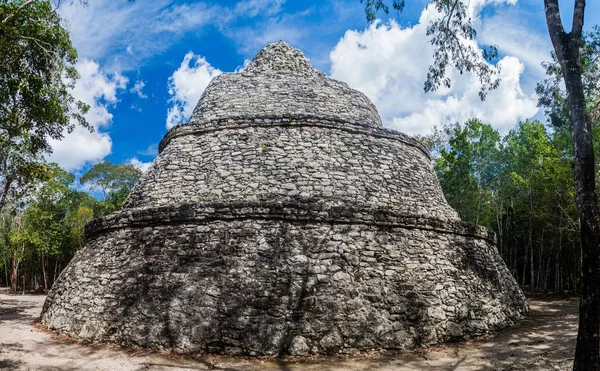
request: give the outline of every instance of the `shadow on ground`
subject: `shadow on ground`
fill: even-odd
[[[44,297],[0,295],[0,370],[32,370],[55,371],[94,370],[168,371],[198,370],[254,371],[258,370],[277,371],[421,370],[569,370],[572,366],[572,360],[577,332],[578,301],[574,299],[550,300],[546,298],[530,300],[531,314],[519,323],[496,334],[465,342],[434,347],[424,350],[376,353],[363,355],[359,358],[327,357],[296,359],[246,359],[211,356],[190,358],[147,352],[134,353],[106,346],[85,346],[60,339],[33,328],[32,323],[40,313]]]
[[[14,299],[6,303],[0,300],[0,324],[6,321],[15,321],[19,322],[28,321],[33,321],[38,318],[34,315],[33,317],[29,310],[38,310],[38,303],[26,300],[22,300],[16,299],[20,296],[10,296]]]
[[[23,362],[17,361],[6,359],[0,359],[0,370],[14,370],[19,368],[20,364]]]

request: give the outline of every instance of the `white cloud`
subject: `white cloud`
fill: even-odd
[[[148,96],[143,92],[143,88],[145,87],[145,82],[141,80],[138,80],[130,90],[130,92],[137,94],[139,98],[146,99]]]
[[[422,11],[419,23],[412,27],[402,29],[394,22],[384,25],[376,23],[362,32],[348,30],[330,54],[332,77],[346,82],[352,87],[365,93],[377,106],[385,125],[410,134],[425,134],[435,125],[440,126],[447,122],[453,123],[475,117],[489,123],[502,132],[508,131],[520,120],[534,116],[538,110],[536,106],[537,101],[531,90],[524,93],[520,81],[525,66],[516,57],[506,57],[501,60],[501,83],[498,89],[489,93],[485,102],[480,101],[478,95],[480,84],[475,76],[468,74],[460,75],[454,70],[448,70],[448,76],[452,81],[451,89],[441,88],[434,92],[424,93],[423,86],[434,51],[426,34],[426,26],[436,15],[435,10],[430,7]]]
[[[492,17],[485,19],[482,23],[478,38],[481,43],[489,45],[497,45],[500,53],[517,57],[526,67],[527,73],[525,83],[529,89],[533,89],[536,83],[546,77],[544,68],[541,65],[542,61],[550,61],[550,51],[552,47],[550,40],[547,33],[541,34],[533,31],[522,22],[519,21],[520,12],[512,8],[502,10],[497,14]]]
[[[130,165],[143,172],[146,172],[150,166],[151,166],[152,162],[143,162],[138,159],[135,157],[129,159],[126,163]]]
[[[111,70],[121,70],[135,68],[142,61],[166,50],[172,45],[173,41],[192,31],[196,32],[205,25],[223,21],[228,15],[216,6],[210,6],[202,2],[187,4],[175,4],[170,0],[137,1],[93,0],[86,6],[81,6],[78,1],[71,5],[65,4],[59,8],[59,13],[65,20],[75,47],[81,57],[102,61],[103,66]]]
[[[422,106],[417,111],[405,116],[392,118],[391,126],[405,132],[412,134],[423,134],[428,132],[433,124],[441,125],[445,123],[464,122],[471,118],[478,118],[504,133],[508,132],[517,122],[534,116],[537,112],[537,98],[523,94],[519,83],[521,74],[523,70],[523,65],[516,57],[505,57],[500,61],[501,69],[501,84],[499,88],[489,93],[486,100],[481,102],[478,95],[479,85],[474,76],[470,79],[470,83],[465,91],[459,95],[449,95],[442,99],[425,99]]]
[[[276,22],[271,22],[271,18],[280,15],[285,0],[242,0],[230,5],[225,4],[201,2],[180,3],[169,0],[135,1],[117,0],[93,0],[86,6],[81,6],[78,1],[73,4],[63,4],[58,11],[65,21],[75,47],[81,57],[102,61],[104,68],[112,70],[124,70],[135,69],[144,61],[167,50],[178,40],[192,33],[197,33],[207,26],[213,26],[225,33],[235,33],[245,43],[251,42],[255,43],[254,36],[260,37],[261,42],[266,39],[262,33],[248,36],[247,32],[255,32],[256,28],[267,28],[263,33],[289,37],[293,28],[282,24],[288,17],[284,17]],[[244,28],[239,23],[249,19],[257,20],[252,28]],[[273,41],[271,37],[267,37],[268,41]],[[263,27],[263,20],[267,25]]]
[[[245,0],[237,3],[233,10],[235,15],[242,17],[255,17],[259,15],[266,15],[268,16],[276,14],[281,11],[281,7],[286,0]]]
[[[158,155],[158,143],[156,143],[149,145],[146,149],[142,151],[138,151],[138,154],[146,156],[152,156],[154,157]]]
[[[238,66],[234,71],[234,73],[240,73],[244,71],[250,64],[252,61],[249,59],[245,59],[242,65]]]
[[[185,56],[180,66],[172,75],[169,79],[168,86],[171,97],[170,101],[172,105],[168,110],[166,124],[167,129],[184,122],[188,119],[206,87],[212,79],[223,72],[211,66],[203,57],[196,55],[192,52],[188,52]]]
[[[56,162],[68,171],[78,169],[88,163],[94,163],[100,161],[111,152],[112,142],[110,136],[100,130],[110,124],[113,115],[107,109],[117,103],[117,93],[126,87],[127,79],[119,74],[107,75],[100,70],[99,66],[96,62],[84,59],[78,62],[75,66],[80,75],[72,91],[73,97],[90,105],[90,109],[86,116],[87,121],[95,130],[91,132],[77,125],[72,133],[67,133],[61,141],[49,140],[54,151],[49,157],[50,161]]]

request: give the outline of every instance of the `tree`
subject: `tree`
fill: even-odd
[[[574,370],[600,370],[600,220],[600,213],[595,187],[595,163],[592,132],[591,118],[588,112],[582,73],[581,49],[583,45],[583,30],[586,0],[573,0],[572,29],[566,33],[561,19],[558,0],[544,0],[544,8],[547,27],[557,60],[561,70],[566,89],[566,98],[574,151],[573,164],[577,206],[580,226],[582,258],[582,282],[579,321],[579,328],[574,363]],[[484,89],[498,87],[498,81],[492,78],[494,71],[486,68],[481,64],[481,56],[490,58],[496,55],[495,48],[489,49],[480,55],[472,45],[463,41],[474,39],[476,33],[466,12],[467,8],[462,0],[431,0],[429,4],[435,6],[440,14],[439,18],[431,22],[426,31],[435,47],[434,60],[425,83],[425,90],[429,91],[443,83],[447,86],[451,83],[446,76],[446,67],[451,64],[460,71],[474,72],[478,75]],[[379,10],[390,12],[384,0],[360,0],[364,3],[368,21]],[[394,9],[401,10],[403,3],[393,0]],[[483,100],[485,94],[479,94]]]
[[[0,17],[0,24],[3,25],[7,24],[12,21],[15,17],[19,16],[26,8],[40,2],[46,2],[43,0],[28,0],[24,1],[13,1],[13,6],[8,8],[2,12],[2,17]],[[63,1],[59,0],[54,0],[53,2],[56,9],[61,5]],[[87,5],[87,0],[82,0],[78,1],[83,5]],[[3,3],[8,3],[8,0],[4,0]],[[69,3],[74,3],[74,1],[69,1]],[[0,34],[2,30],[0,27]]]
[[[75,251],[84,247],[85,242],[84,233],[84,228],[86,223],[90,221],[94,218],[94,213],[93,209],[88,206],[81,205],[76,208],[73,212],[68,215],[67,220],[67,225],[69,229],[69,234],[71,238],[70,243],[71,248],[69,252],[74,254]]]
[[[439,150],[434,156],[435,169],[447,201],[459,214],[462,220],[483,225],[495,231],[497,236],[497,247],[510,270],[523,288],[533,291],[564,290],[576,291],[579,254],[570,247],[578,243],[575,206],[570,159],[562,155],[562,142],[554,139],[542,123],[537,121],[522,122],[503,138],[489,125],[476,120],[469,120],[465,124],[445,125],[442,136],[437,130],[423,138],[428,145],[434,144]]]
[[[131,165],[124,164],[116,165],[108,161],[104,161],[95,165],[86,172],[80,179],[81,185],[89,184],[94,189],[102,193],[105,202],[110,208],[110,212],[115,211],[121,208],[123,203],[131,190],[142,175],[141,171]]]
[[[436,91],[440,86],[451,87],[451,80],[447,75],[447,69],[453,67],[461,74],[466,72],[473,73],[477,76],[481,85],[479,95],[482,100],[486,97],[487,92],[499,86],[499,69],[494,65],[487,63],[494,60],[498,54],[497,48],[493,46],[485,46],[480,49],[474,42],[469,42],[475,39],[477,34],[468,11],[468,6],[461,0],[430,0],[429,4],[439,12],[440,16],[429,23],[425,34],[430,37],[430,42],[434,46],[433,61],[429,68],[424,87],[425,92]],[[378,10],[388,14],[390,9],[385,0],[360,0],[365,6],[366,19],[370,22],[375,20]],[[392,0],[391,7],[401,13],[405,5],[405,0]]]
[[[551,127],[559,135],[562,142],[564,154],[573,157],[573,146],[571,134],[572,127],[569,116],[566,93],[562,83],[563,77],[562,70],[555,53],[551,53],[551,61],[542,63],[548,77],[536,85],[536,92],[539,98],[538,102],[539,106],[544,108]],[[594,152],[596,156],[596,163],[599,164],[600,146],[600,102],[600,55],[600,26],[594,26],[591,32],[584,33],[580,56],[582,68],[582,77],[588,112],[591,118],[594,143]],[[600,177],[600,171],[597,170],[596,178]]]
[[[17,197],[25,192],[25,187],[37,179],[45,179],[48,175],[49,169],[45,164],[44,155],[51,152],[50,139],[61,139],[77,125],[92,129],[83,117],[89,106],[71,96],[71,90],[78,75],[74,67],[77,58],[77,54],[70,41],[68,33],[61,25],[61,20],[49,1],[14,0],[0,2],[0,123],[0,212],[10,197]]]
[[[584,22],[585,0],[575,0],[574,5],[571,31],[567,33],[564,29],[560,14],[558,0],[544,0],[547,25],[556,56],[562,71],[567,95],[567,106],[572,127],[571,131],[574,148],[574,174],[577,193],[576,198],[580,222],[582,258],[582,287],[579,317],[579,328],[574,363],[574,370],[600,370],[600,226],[599,221],[600,213],[595,187],[595,163],[591,119],[587,111],[587,104],[582,76],[583,72],[580,50],[583,43],[582,35]]]
[[[550,229],[555,219],[554,214],[554,185],[557,171],[561,168],[560,155],[554,146],[543,123],[536,121],[527,121],[519,124],[517,128],[511,131],[505,138],[505,159],[508,160],[507,173],[508,178],[506,183],[510,197],[513,201],[513,207],[523,220],[523,231],[524,259],[522,279],[523,286],[529,270],[529,285],[532,291],[536,291],[541,285],[539,273],[542,269],[542,256],[546,247],[542,242],[536,240],[541,229],[542,237],[551,235]],[[565,181],[570,184],[569,179]]]
[[[48,181],[40,185],[33,195],[31,203],[20,215],[21,222],[19,228],[13,233],[11,243],[22,246],[24,250],[33,252],[40,256],[41,262],[44,290],[47,291],[49,287],[47,274],[48,256],[60,256],[61,250],[68,238],[68,231],[64,226],[63,220],[67,214],[67,210],[64,200],[65,196],[69,191],[69,186],[75,178],[54,164],[50,164],[51,172]]]
[[[425,135],[414,135],[414,138],[423,144],[434,158],[438,157],[447,144],[448,140],[449,140],[448,136],[450,131],[450,127],[444,127],[440,129],[436,126],[434,126],[429,134]]]
[[[440,155],[436,162],[436,169],[441,181],[448,202],[456,209],[463,220],[478,224],[487,224],[491,214],[489,207],[489,183],[492,182],[499,150],[500,136],[491,126],[473,118],[462,125],[457,124],[445,128],[448,138],[448,146],[440,150]]]
[[[24,289],[42,287],[46,292],[55,280],[61,269],[84,243],[84,225],[94,217],[102,214],[94,215],[94,210],[104,210],[97,207],[100,202],[85,193],[71,189],[75,177],[54,164],[49,164],[48,180],[37,184],[28,191],[22,206],[16,207],[12,202],[0,216],[0,254],[4,261],[5,280],[16,292],[18,285]],[[21,264],[25,269],[20,276],[24,277],[20,285],[17,281]]]

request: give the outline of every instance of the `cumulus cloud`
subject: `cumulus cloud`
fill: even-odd
[[[140,161],[137,157],[134,157],[129,159],[126,163],[130,165],[143,172],[146,172],[150,166],[151,166],[152,162],[144,162]]]
[[[414,112],[404,116],[394,117],[391,122],[391,126],[405,132],[413,134],[423,134],[428,132],[434,124],[440,126],[446,123],[464,122],[471,118],[478,118],[504,133],[508,131],[520,121],[534,116],[538,111],[536,97],[524,95],[520,85],[520,77],[524,67],[522,63],[515,57],[505,57],[500,61],[501,71],[501,84],[499,88],[489,93],[486,100],[481,102],[478,95],[479,85],[474,75],[465,90],[458,94],[449,94],[445,97],[424,99],[422,106]]]
[[[250,42],[255,43],[254,37],[261,37],[265,34],[289,35],[289,31],[297,27],[283,25],[279,22],[272,23],[272,18],[281,14],[285,0],[243,0],[235,2],[175,2],[171,0],[133,1],[93,0],[86,6],[81,6],[78,1],[73,4],[65,4],[58,9],[68,28],[74,45],[82,57],[100,61],[104,67],[113,70],[128,70],[136,68],[145,61],[169,49],[174,43],[192,32],[197,33],[207,26],[216,27],[224,33],[238,35],[242,46]],[[247,28],[243,25],[248,23],[248,19],[253,19],[253,27]],[[249,36],[247,32],[255,32],[256,28],[266,30]],[[286,16],[280,20],[285,24]],[[288,28],[288,33],[283,32]]]
[[[212,79],[223,72],[211,66],[204,57],[197,55],[192,52],[188,52],[185,56],[179,68],[173,73],[169,79],[168,84],[171,106],[168,110],[166,124],[167,129],[184,122],[188,119],[201,96],[204,90]]]
[[[451,89],[443,88],[431,93],[424,93],[423,86],[434,51],[426,34],[426,27],[430,20],[437,16],[434,9],[430,7],[423,10],[419,22],[414,27],[402,28],[392,21],[388,24],[375,23],[363,32],[348,30],[330,54],[332,77],[346,82],[351,86],[363,92],[376,104],[386,125],[410,134],[423,134],[429,132],[434,125],[440,126],[446,123],[460,122],[475,117],[489,123],[502,132],[506,132],[520,120],[534,116],[538,110],[536,106],[537,101],[532,91],[528,94],[523,91],[520,80],[525,67],[520,60],[511,56],[504,57],[499,63],[501,70],[501,83],[498,89],[489,93],[485,102],[480,101],[478,95],[480,84],[476,76],[469,74],[460,75],[454,70],[448,70],[448,76],[453,80]]]
[[[72,133],[66,133],[62,141],[50,140],[53,151],[49,157],[50,161],[56,162],[67,170],[76,170],[88,163],[94,163],[100,161],[111,152],[112,144],[110,136],[100,130],[109,125],[112,119],[112,114],[107,109],[117,103],[117,94],[126,87],[128,79],[119,74],[107,75],[100,70],[98,63],[84,58],[76,64],[76,68],[80,75],[72,91],[73,97],[90,105],[90,109],[86,116],[87,121],[95,128],[94,133],[77,125]]]

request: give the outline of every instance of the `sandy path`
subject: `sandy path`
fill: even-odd
[[[398,370],[565,370],[570,369],[577,330],[577,300],[534,300],[530,302],[532,314],[515,327],[492,336],[460,344],[436,347],[423,352],[408,352],[375,356],[365,359],[338,359],[332,358],[300,363],[234,359],[209,357],[194,360],[178,358],[174,359],[156,353],[130,354],[125,351],[104,346],[87,347],[58,339],[33,327],[32,323],[39,315],[44,300],[43,296],[20,295],[16,296],[0,294],[0,370],[34,370],[39,371],[62,370],[167,370],[171,371],[192,370],[266,370],[297,371]]]

